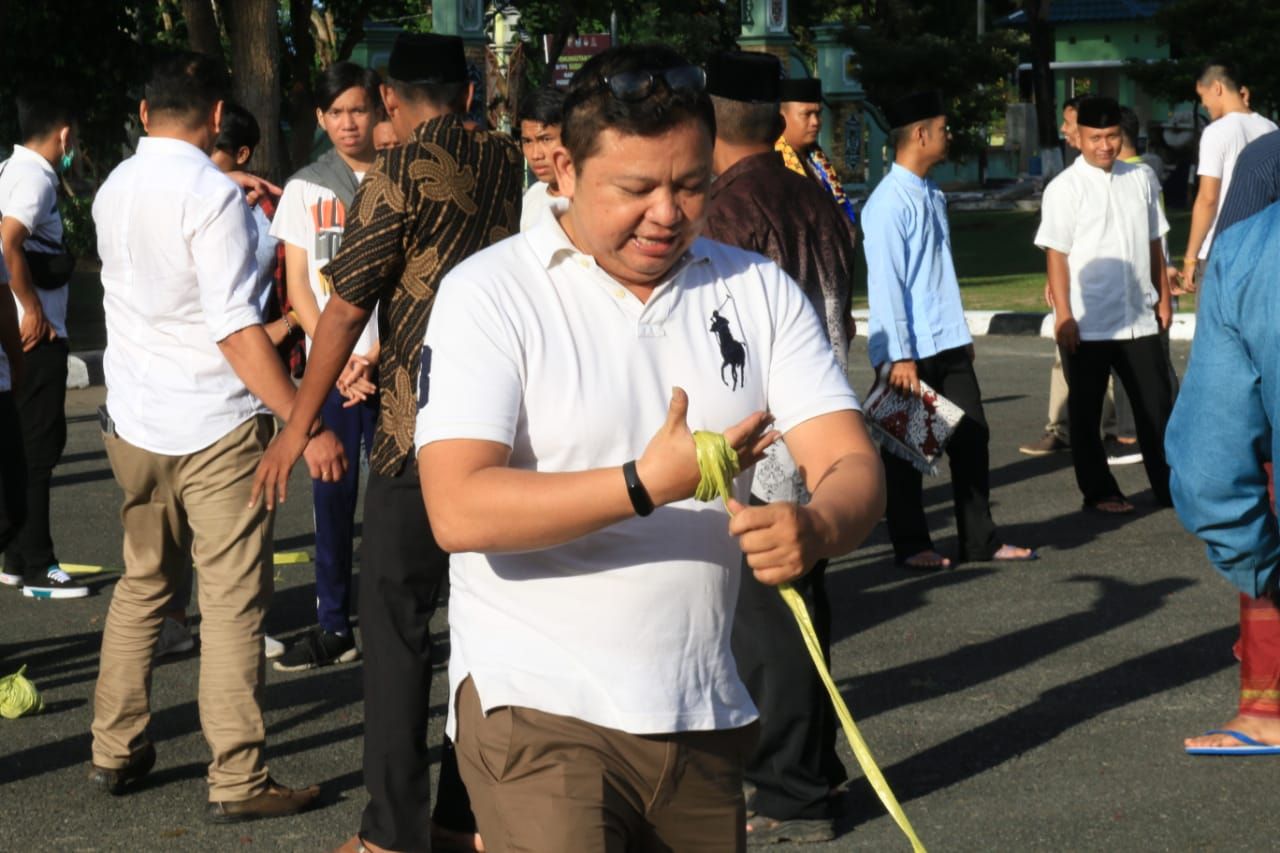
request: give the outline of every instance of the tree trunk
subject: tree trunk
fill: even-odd
[[[292,38],[294,49],[292,60],[292,82],[289,94],[289,121],[291,133],[289,143],[289,166],[294,171],[309,162],[316,123],[312,72],[317,46],[312,33],[311,4],[308,0],[290,0],[290,11]]]
[[[189,47],[193,51],[220,58],[222,53],[219,29],[214,13],[213,0],[182,0],[183,15],[187,26]]]
[[[1054,99],[1053,74],[1050,64],[1053,58],[1053,31],[1049,22],[1050,0],[1024,0],[1023,8],[1027,15],[1033,58],[1032,62],[1033,88],[1037,120],[1037,129],[1043,173],[1047,178],[1061,168],[1061,152],[1058,145],[1058,126],[1057,111]]]
[[[262,131],[262,139],[249,165],[249,169],[277,183],[286,169],[281,141],[280,113],[279,34],[275,0],[226,0],[226,21],[231,43],[234,100],[255,115]]]

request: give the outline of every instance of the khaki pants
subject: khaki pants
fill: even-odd
[[[710,853],[746,850],[745,805],[742,788],[743,765],[755,742],[759,727],[754,723],[740,729],[641,736],[596,726],[576,719],[519,707],[501,707],[484,716],[474,684],[469,677],[459,688],[456,705],[458,766],[469,793],[481,837],[490,853],[635,853],[639,851]]]
[[[1059,349],[1055,346],[1055,358],[1052,368],[1047,422],[1044,432],[1070,443],[1070,432],[1067,410],[1069,391],[1064,373]],[[1107,395],[1104,401],[1101,428],[1104,435],[1122,435],[1132,437],[1135,433],[1132,411],[1121,386],[1115,382],[1113,376],[1108,386]]]
[[[248,509],[253,474],[274,429],[272,418],[259,415],[236,428],[208,448],[185,456],[167,456],[143,450],[116,436],[103,436],[113,473],[124,493],[123,512],[125,573],[115,587],[104,630],[93,726],[93,763],[104,768],[121,768],[146,745],[153,652],[165,610],[185,568],[184,543],[188,543],[200,575],[201,651],[198,701],[202,730],[213,754],[207,777],[211,801],[246,800],[263,790],[268,773],[263,760],[264,730],[259,698],[265,675],[262,622],[272,589],[271,539],[272,517],[262,505]]]

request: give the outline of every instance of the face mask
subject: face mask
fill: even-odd
[[[61,156],[58,166],[58,170],[60,174],[64,174],[70,170],[74,161],[75,151],[74,149],[70,149]]]

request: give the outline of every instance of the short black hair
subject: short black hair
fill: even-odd
[[[629,135],[656,136],[687,121],[701,122],[712,142],[716,134],[715,113],[709,95],[704,91],[674,91],[663,83],[656,83],[652,94],[638,101],[624,101],[614,96],[605,81],[616,75],[630,71],[658,72],[690,65],[689,61],[675,50],[659,44],[635,44],[612,48],[588,60],[574,75],[567,90],[561,134],[563,143],[573,161],[580,166],[595,153],[601,131],[612,128]]]
[[[1137,148],[1140,129],[1140,121],[1136,112],[1128,106],[1121,106],[1120,111],[1120,121],[1119,126],[1126,143],[1135,149]]]
[[[1246,84],[1241,71],[1237,64],[1227,59],[1215,58],[1205,63],[1197,79],[1197,85],[1207,86],[1215,82],[1221,82],[1226,89],[1233,92],[1239,92],[1240,88]]]
[[[162,115],[193,127],[203,122],[219,101],[228,101],[230,94],[230,79],[224,63],[212,57],[188,51],[181,51],[162,56],[153,67],[151,76],[145,87],[144,96],[151,116]]]
[[[466,109],[465,99],[469,81],[462,81],[446,83],[412,83],[393,79],[389,79],[388,83],[400,99],[415,104],[426,103],[437,109],[461,113]]]
[[[563,119],[563,108],[565,100],[565,93],[552,87],[544,87],[527,94],[520,104],[518,114],[518,122],[530,121],[539,123],[546,126],[557,126],[561,124]]]
[[[374,111],[380,110],[382,105],[380,87],[382,80],[377,71],[346,61],[340,61],[328,66],[321,74],[315,86],[315,98],[317,107],[322,111],[327,111],[344,92],[352,88],[361,88],[365,90],[371,107]]]
[[[219,134],[214,144],[216,148],[234,156],[241,147],[249,147],[251,155],[261,140],[261,133],[259,124],[251,112],[238,104],[226,102],[223,108]]]
[[[53,92],[41,89],[20,94],[16,100],[18,121],[22,142],[30,142],[43,139],[51,133],[76,123],[76,114],[69,98],[63,93]]]
[[[1078,95],[1068,98],[1063,105],[1063,111],[1070,109],[1078,109],[1080,103],[1088,97],[1091,97],[1086,94]]]
[[[747,102],[734,100],[712,95],[711,99],[715,112],[716,136],[734,145],[765,144],[772,146],[781,134],[785,121],[779,111],[779,102]]]

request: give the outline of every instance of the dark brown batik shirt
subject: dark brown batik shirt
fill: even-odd
[[[847,366],[855,237],[854,227],[832,198],[818,183],[787,169],[779,152],[769,151],[743,158],[720,175],[711,186],[705,237],[752,251],[772,259],[800,285],[818,312],[841,366]]]
[[[443,277],[468,256],[518,231],[522,188],[520,150],[509,137],[493,132],[467,129],[461,117],[448,115],[418,126],[407,144],[384,151],[360,185],[348,215],[340,251],[323,272],[343,299],[367,311],[379,304],[380,361],[379,370],[380,413],[371,454],[371,468],[381,475],[396,476],[412,453],[416,413],[416,391],[424,333],[438,287]]]

